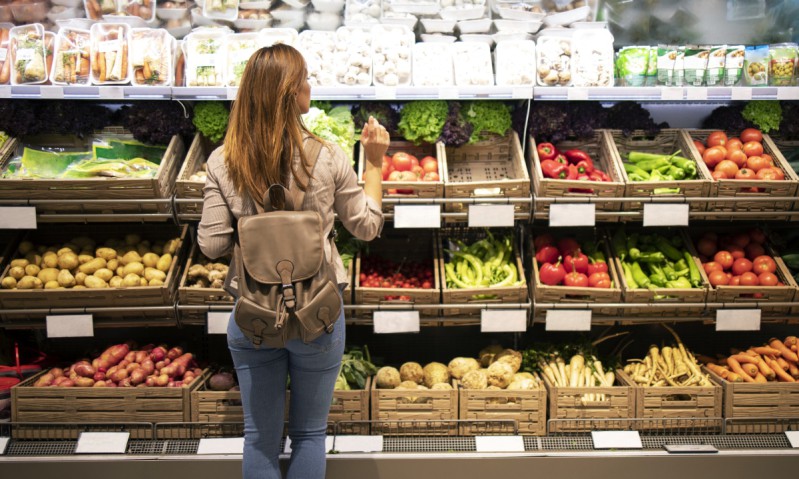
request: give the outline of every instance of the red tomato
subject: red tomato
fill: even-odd
[[[728,285],[731,286],[739,286],[740,284],[740,276],[732,276],[734,277],[730,278]]]
[[[785,173],[780,168],[773,166],[771,168],[774,172],[778,180],[780,181],[785,179]]]
[[[762,169],[770,166],[764,158],[760,156],[752,156],[745,159],[746,167],[752,170],[756,173]]]
[[[712,271],[708,276],[709,281],[712,286],[727,285],[729,282],[729,278],[724,272],[720,271]]]
[[[755,171],[749,168],[741,168],[735,175],[735,179],[748,180],[753,180],[757,179]]]
[[[420,161],[420,165],[423,167],[427,164],[434,161],[437,166],[437,162],[436,158],[429,155],[423,157]]]
[[[731,239],[731,243],[739,246],[745,248],[749,244],[751,240],[749,235],[744,233],[734,234]]]
[[[757,228],[752,228],[748,232],[752,242],[759,244],[763,244],[767,240],[765,233],[761,229]]]
[[[745,258],[739,258],[734,261],[732,268],[732,273],[737,276],[742,274],[746,272],[750,272],[752,270],[753,264],[751,261]]]
[[[703,264],[703,269],[705,270],[706,274],[710,274],[710,273],[715,271],[719,271],[723,272],[723,267],[718,263],[714,261],[712,261]]]
[[[774,273],[765,272],[758,275],[759,282],[761,286],[777,286],[779,279]]]
[[[584,274],[576,272],[572,272],[565,275],[564,284],[566,286],[584,287],[588,286],[588,277]]]
[[[388,161],[384,161],[382,165],[382,177],[383,181],[389,180],[388,179],[388,178],[392,171],[394,171],[390,158],[389,159]]]
[[[422,161],[421,166],[425,172],[433,172],[438,173],[438,164],[436,160],[431,157],[425,157]]]
[[[734,258],[730,252],[725,250],[717,252],[714,256],[714,262],[718,263],[724,270],[731,268],[734,262]]]
[[[436,172],[428,172],[427,174],[426,172],[422,179],[424,181],[440,181],[440,177],[438,173]]]
[[[413,166],[413,163],[411,159],[411,155],[404,152],[398,152],[393,155],[392,160],[393,166],[396,171],[410,171]]]
[[[402,173],[398,170],[394,170],[387,176],[387,181],[391,181],[393,182],[400,181],[400,173]]]
[[[753,272],[759,274],[765,272],[776,273],[776,263],[771,256],[766,255],[762,255],[757,257],[753,261]]]
[[[768,162],[769,166],[774,166],[774,162],[772,156],[766,153],[762,153],[761,158],[763,158]]]
[[[734,149],[736,150],[730,149],[726,155],[726,159],[734,162],[737,166],[742,167],[746,164],[747,158],[746,154],[742,150]]]
[[[421,179],[424,176],[425,172],[421,166],[417,165],[411,167],[411,172],[416,174],[417,178]]]
[[[421,166],[420,165],[419,159],[412,155],[409,155],[411,159],[412,164],[412,168],[413,167]]]
[[[611,280],[608,273],[597,272],[592,274],[588,278],[588,286],[593,287],[610,288]]]
[[[703,155],[706,149],[704,144],[701,141],[697,140],[693,140],[693,142],[698,151],[700,155]]]
[[[713,147],[721,145],[721,146],[725,145],[728,139],[726,133],[719,131],[713,131],[708,137],[706,143],[708,147]]]
[[[751,272],[747,272],[740,275],[740,286],[755,286],[759,284],[759,278],[755,273]]]
[[[727,251],[729,251],[733,257],[735,259],[745,258],[745,253],[744,249],[739,246],[734,244],[730,244],[727,248]]]
[[[728,177],[733,178],[739,172],[739,167],[733,162],[729,160],[721,160],[715,167],[715,171],[721,171],[725,173]]]
[[[778,176],[779,174],[776,168],[768,167],[770,168],[764,168],[757,172],[757,178],[763,180],[767,180],[774,181],[778,180]]]
[[[743,142],[738,138],[730,138],[724,146],[730,151],[738,150],[742,150],[743,144]]]
[[[750,141],[743,144],[743,150],[747,157],[754,156],[758,156],[762,155],[764,151],[761,143],[754,141]]]
[[[740,135],[741,141],[745,142],[749,142],[753,141],[758,142],[762,142],[763,138],[762,134],[759,130],[752,128],[747,128],[742,131]]]
[[[711,175],[714,181],[715,180],[730,179],[725,172],[721,171],[713,171]]]
[[[697,243],[697,251],[704,256],[711,257],[716,254],[718,248],[715,240],[709,238],[703,237]]]
[[[765,250],[762,245],[752,242],[745,247],[745,251],[747,259],[753,260],[757,257],[765,254]]]
[[[720,162],[724,159],[726,155],[725,151],[720,148],[712,147],[707,149],[706,149],[702,156],[703,160],[709,168],[713,168]]]

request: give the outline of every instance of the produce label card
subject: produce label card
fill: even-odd
[[[419,311],[375,311],[373,317],[373,323],[374,333],[379,334],[406,333],[418,333],[420,329]]]
[[[570,101],[585,101],[589,99],[589,92],[587,88],[575,87],[569,87],[567,94],[567,99]]]
[[[679,87],[663,87],[661,90],[661,99],[666,101],[683,100],[683,88]]]
[[[785,434],[788,439],[790,444],[792,448],[799,448],[799,431],[786,431]],[[0,447],[1,451],[2,447]]]
[[[546,331],[590,331],[592,318],[592,310],[548,310],[546,313]]]
[[[237,97],[238,91],[238,87],[227,87],[226,92],[226,96],[227,100],[234,101]]]
[[[204,438],[200,439],[198,449],[196,454],[201,455],[239,455],[243,454],[244,444],[244,437],[238,437],[236,438]]]
[[[524,452],[525,448],[523,438],[522,436],[476,436],[475,439],[476,452],[486,453],[487,452]]]
[[[799,100],[799,87],[781,87],[777,89],[777,98],[780,100]]]
[[[51,85],[48,85],[40,87],[40,97],[43,99],[63,99],[64,95],[63,87],[59,86]]]
[[[639,433],[636,431],[593,431],[591,433],[594,446],[594,449],[642,449],[643,447]]]
[[[48,338],[90,337],[94,337],[93,328],[93,316],[90,314],[80,314],[76,315],[46,315],[46,330]]]
[[[37,229],[36,208],[34,207],[0,207],[0,229]]]
[[[468,214],[468,227],[514,227],[514,206],[511,204],[504,205],[500,204],[498,205],[469,205]]]
[[[551,227],[591,226],[592,228],[596,223],[596,204],[550,204],[549,222]]]
[[[231,313],[229,312],[208,312],[207,317],[208,334],[224,334],[226,335]]]
[[[394,209],[394,224],[395,228],[441,228],[441,205],[401,205],[397,204]]]
[[[105,99],[124,99],[124,90],[122,86],[117,86],[103,85],[99,90],[100,94],[100,98]]]
[[[485,333],[504,332],[525,332],[527,328],[527,320],[528,312],[522,309],[510,310],[495,310],[485,309],[481,311],[481,332]]]
[[[511,98],[516,99],[529,99],[533,97],[533,89],[530,85],[529,87],[512,87],[511,94]]]
[[[333,449],[334,445],[334,436],[327,435],[325,439],[325,452],[329,452]],[[284,454],[290,454],[292,450],[291,445],[291,440],[288,436],[286,438],[284,449]]]
[[[375,99],[380,100],[392,100],[396,99],[396,88],[391,87],[379,86],[375,86]]]
[[[707,88],[701,87],[690,87],[686,89],[686,99],[696,101],[703,101],[707,100]]]
[[[731,100],[745,100],[747,101],[752,99],[752,89],[749,87],[731,87]]]
[[[643,206],[643,227],[658,226],[688,226],[689,222],[689,204],[665,204],[645,203]]]
[[[335,443],[335,450],[338,452],[383,452],[383,436],[351,435],[353,436],[336,436]]]
[[[760,331],[761,309],[731,309],[729,310],[717,310],[716,319],[716,331]]]
[[[77,454],[125,454],[130,434],[129,432],[82,432],[79,437],[75,452]]]
[[[8,437],[0,437],[0,455],[4,455],[8,445],[10,438]]]

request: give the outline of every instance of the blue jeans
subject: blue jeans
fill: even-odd
[[[292,451],[287,479],[321,479],[325,477],[326,458],[325,441],[328,414],[345,344],[345,323],[343,309],[332,334],[324,334],[311,343],[305,344],[300,340],[289,341],[285,349],[255,348],[243,334],[231,316],[227,332],[228,347],[232,355],[240,387],[244,412],[245,440],[243,459],[243,479],[278,479],[282,478],[278,460],[284,423],[285,395],[288,375],[291,382],[288,432],[292,442]]]

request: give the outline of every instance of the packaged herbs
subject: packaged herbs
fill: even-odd
[[[54,62],[55,66],[51,80],[54,84],[63,85],[77,84],[82,85],[88,85],[90,81],[90,31],[68,28],[60,28],[56,42]]]
[[[622,48],[618,55],[617,63],[618,77],[622,86],[643,86],[646,82],[649,64],[650,47],[631,46]]]
[[[674,67],[678,53],[678,49],[676,46],[668,45],[659,45],[657,49],[657,84],[659,85],[672,86],[674,83],[673,79],[674,71]]]

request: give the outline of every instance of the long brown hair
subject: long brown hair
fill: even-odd
[[[246,195],[260,203],[269,187],[276,184],[282,184],[287,187],[288,171],[293,176],[297,186],[304,191],[308,185],[298,175],[293,166],[292,157],[300,155],[304,178],[311,178],[303,148],[303,140],[306,135],[311,135],[301,120],[301,112],[298,106],[296,96],[306,78],[307,72],[304,59],[297,50],[288,45],[277,44],[257,50],[250,58],[242,76],[237,99],[233,103],[228,129],[224,144],[225,161],[229,176],[239,194]]]

